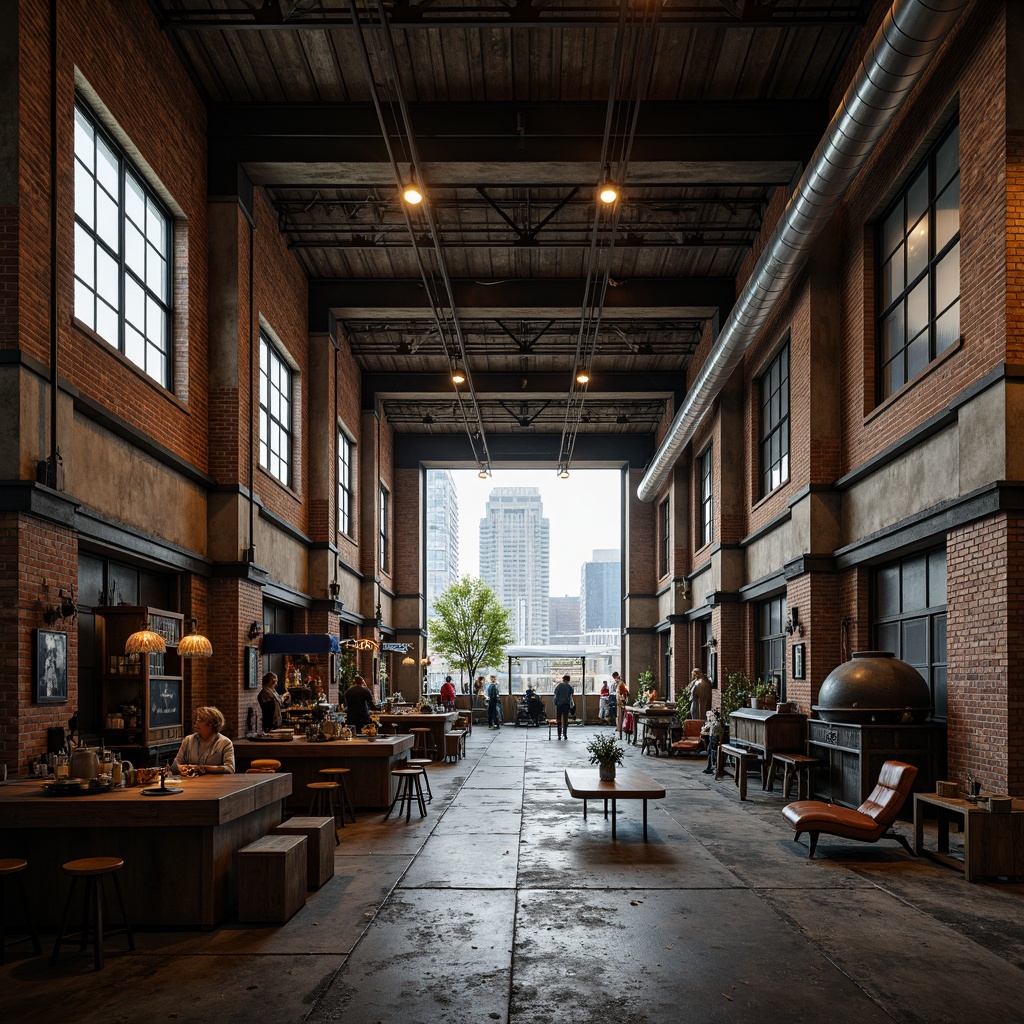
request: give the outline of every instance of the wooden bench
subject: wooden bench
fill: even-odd
[[[643,839],[647,841],[647,800],[665,798],[667,791],[654,780],[638,772],[619,769],[614,781],[600,780],[598,768],[588,769],[565,769],[565,780],[570,796],[583,800],[585,821],[587,817],[587,800],[592,799],[603,799],[605,820],[608,816],[608,802],[612,804],[612,839],[616,839],[616,806],[618,800],[643,800]]]
[[[334,851],[336,843],[335,818],[329,816],[319,817],[292,817],[274,829],[273,835],[305,836],[307,841],[306,852],[306,889],[313,890],[321,888],[335,873],[334,860]]]
[[[780,765],[784,768],[783,783],[784,796],[788,801],[794,777],[796,778],[798,786],[798,800],[809,800],[813,791],[813,776],[815,768],[823,763],[820,759],[796,753],[773,753],[765,788],[772,792],[777,771]]]
[[[724,775],[727,758],[732,758],[735,764],[733,775],[735,783],[739,789],[739,797],[741,801],[745,801],[747,793],[747,774],[749,768],[757,765],[761,758],[759,753],[740,746],[729,744],[721,744],[718,749],[717,756],[716,779],[720,780]]]
[[[445,734],[445,760],[457,761],[461,758],[465,758],[465,749],[467,730],[454,729]]]
[[[304,905],[306,889],[306,851],[307,841],[305,835],[267,835],[240,850],[238,854],[238,883],[239,905],[238,918],[240,922],[264,922],[285,923]]]

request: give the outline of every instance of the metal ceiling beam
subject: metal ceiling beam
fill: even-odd
[[[735,283],[732,278],[694,278],[686,279],[642,279],[619,282],[608,290],[603,319],[646,317],[656,319],[708,319],[718,312],[723,321],[735,299]],[[585,283],[577,279],[521,279],[497,281],[492,284],[458,279],[451,284],[458,311],[471,318],[565,318],[578,317]],[[309,323],[312,331],[323,329],[332,313],[338,320],[384,321],[423,317],[430,307],[419,280],[347,280],[314,280],[309,282]]]
[[[495,185],[495,164],[510,164],[515,170],[499,175],[500,184],[578,184],[591,178],[600,162],[605,105],[592,103],[417,103],[410,108],[422,163],[428,166],[431,185]],[[643,106],[631,157],[634,183],[784,184],[814,149],[827,122],[825,105],[818,101],[738,102],[654,102]],[[210,194],[232,194],[239,163],[257,185],[306,185],[393,186],[393,174],[373,107],[363,103],[339,104],[233,104],[211,106],[208,117]]]
[[[563,372],[475,372],[474,381],[478,395],[498,395],[509,400],[552,397],[563,398],[572,377],[567,369]],[[406,396],[421,395],[428,398],[453,394],[454,386],[449,374],[421,372],[412,369],[393,373],[364,373],[360,381],[364,400],[369,403],[373,396]],[[588,387],[588,392],[598,397],[611,395],[660,397],[679,396],[685,388],[686,380],[682,374],[627,372],[608,373],[596,371]]]

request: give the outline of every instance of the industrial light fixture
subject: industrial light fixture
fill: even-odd
[[[262,625],[257,621],[253,621],[250,625],[248,632],[248,637],[251,639],[257,639],[263,632]]]
[[[46,609],[44,613],[44,621],[51,627],[59,622],[70,618],[74,619],[77,615],[77,607],[74,596],[74,589],[72,588],[70,594],[66,593],[61,587],[58,592],[58,603]]]
[[[791,638],[795,633],[802,637],[804,636],[804,627],[799,621],[799,614],[798,609],[795,605],[791,610],[784,628],[785,631]]]
[[[611,177],[610,167],[606,165],[604,177],[599,188],[598,196],[603,204],[610,205],[616,202],[619,197],[618,189]]]
[[[145,615],[141,629],[130,635],[125,643],[125,654],[133,654],[166,653],[166,644],[163,637],[149,628],[149,618]]]
[[[590,378],[589,372],[585,368],[581,368],[576,375],[576,382],[581,385],[585,385],[589,382]]]
[[[418,205],[423,201],[424,195],[422,190],[416,182],[414,173],[414,169],[410,166],[409,178],[402,188],[402,197],[407,204],[412,205]]]
[[[455,364],[453,368],[451,376],[454,384],[459,385],[464,383],[466,379],[465,374],[459,365]]]
[[[213,653],[212,644],[208,638],[198,633],[196,618],[190,618],[190,632],[179,640],[177,649],[180,656],[188,658],[195,657],[211,657]]]
[[[481,463],[479,467],[478,474],[479,479],[487,479],[490,475],[489,469],[485,463]]]
[[[567,466],[563,466],[558,474],[560,479],[568,479],[570,475],[569,471]]]

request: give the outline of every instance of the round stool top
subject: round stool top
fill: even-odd
[[[327,782],[314,782],[306,784],[306,788],[323,790],[330,789],[338,789],[338,783],[329,781]]]
[[[248,774],[272,774],[276,773],[274,769],[270,768],[248,768],[245,773]]]
[[[255,759],[251,761],[251,767],[256,768],[273,769],[275,770],[281,767],[281,761],[274,759]]]
[[[26,860],[18,858],[0,858],[0,875],[14,874],[27,868],[28,863]]]
[[[414,733],[428,733],[432,730],[428,727],[414,727],[409,729],[409,732]]]
[[[331,767],[327,768],[319,769],[319,774],[328,775],[344,775],[350,773],[351,769],[342,767]]]
[[[91,857],[70,861],[63,864],[62,868],[67,874],[83,876],[110,873],[121,868],[124,863],[123,859],[115,857]]]
[[[433,763],[431,759],[427,758],[409,758],[406,763],[411,767],[424,767]]]
[[[411,769],[394,769],[390,772],[392,776],[417,776],[422,774],[423,772],[422,768],[415,768]]]

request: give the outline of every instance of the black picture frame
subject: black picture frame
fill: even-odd
[[[793,645],[792,652],[792,677],[796,680],[805,680],[805,645],[801,643]]]
[[[67,632],[37,629],[34,637],[35,673],[35,703],[67,703],[68,696],[67,644],[68,636]]]
[[[260,652],[259,648],[252,646],[244,648],[245,652],[244,672],[243,675],[245,689],[252,690],[260,688]]]

